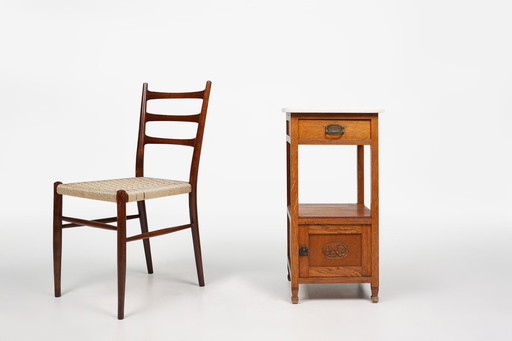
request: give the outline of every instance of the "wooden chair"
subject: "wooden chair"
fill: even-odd
[[[55,297],[61,297],[61,267],[62,229],[83,226],[87,226],[117,231],[118,308],[118,319],[124,319],[125,284],[126,280],[126,246],[127,242],[143,239],[148,274],[153,272],[149,238],[190,228],[192,235],[199,285],[204,286],[204,281],[198,225],[197,206],[197,182],[201,148],[211,86],[212,82],[208,81],[204,90],[195,92],[169,93],[149,91],[147,83],[143,83],[141,111],[136,161],[136,176],[132,178],[64,184],[60,182],[54,182],[54,210],[53,233],[54,275]],[[193,151],[188,182],[144,177],[144,147],[148,144],[173,144],[193,147]],[[145,200],[186,193],[189,195],[189,203],[190,223],[185,225],[170,227],[149,232],[146,213]],[[113,202],[117,203],[117,216],[113,217],[91,220],[87,220],[62,216],[62,195]],[[186,139],[157,138],[146,135],[146,123],[152,121],[181,121],[198,123],[195,139]],[[146,109],[148,100],[165,99],[181,99],[190,98],[202,99],[201,113],[193,115],[165,115],[148,113]],[[126,237],[126,220],[140,218],[141,234]],[[126,215],[126,203],[137,201],[138,215]],[[107,224],[117,221],[117,226]],[[63,221],[68,223],[63,225]]]

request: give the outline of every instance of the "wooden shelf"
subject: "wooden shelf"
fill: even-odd
[[[371,224],[371,211],[362,204],[299,204],[299,224],[338,224]]]

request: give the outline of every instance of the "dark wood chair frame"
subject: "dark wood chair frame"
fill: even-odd
[[[62,229],[69,228],[87,226],[117,231],[117,262],[118,284],[118,319],[124,319],[124,314],[126,271],[126,243],[142,239],[144,248],[148,273],[152,275],[153,269],[149,238],[191,228],[198,279],[200,287],[205,286],[202,262],[197,209],[197,180],[202,142],[211,86],[211,82],[207,81],[204,91],[172,93],[149,91],[147,83],[143,83],[140,121],[136,159],[136,177],[144,177],[144,152],[146,144],[166,144],[190,146],[194,148],[191,162],[189,182],[192,188],[189,194],[189,202],[190,224],[160,229],[149,232],[148,227],[145,200],[137,201],[138,215],[126,215],[126,208],[128,194],[123,190],[117,191],[116,201],[117,205],[117,216],[113,217],[91,220],[87,220],[69,217],[62,215],[62,195],[57,193],[57,187],[61,182],[54,182],[53,242],[54,280],[55,297],[61,297]],[[146,135],[146,123],[151,121],[169,121],[194,122],[198,124],[196,137],[191,139],[176,139],[151,137]],[[201,113],[192,115],[169,115],[148,113],[146,108],[148,100],[163,99],[202,99]],[[140,219],[141,234],[127,237],[126,232],[126,223],[128,219]],[[107,224],[117,222],[117,226]],[[64,220],[68,224],[63,224]]]

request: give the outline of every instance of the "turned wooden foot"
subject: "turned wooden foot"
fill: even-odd
[[[379,289],[378,287],[372,287],[371,290],[372,294],[371,295],[371,302],[374,303],[378,303],[379,301],[378,293]]]
[[[296,288],[292,288],[292,294],[291,298],[292,304],[298,304],[299,300],[298,295],[298,287]]]

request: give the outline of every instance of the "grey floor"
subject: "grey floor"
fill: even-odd
[[[286,279],[284,230],[280,225],[262,227],[257,218],[242,227],[220,221],[205,223],[202,232],[206,285],[203,289],[197,286],[189,231],[153,239],[155,274],[146,275],[141,244],[129,244],[126,308],[126,319],[118,322],[116,313],[115,234],[97,229],[67,231],[64,237],[63,296],[57,300],[52,293],[51,238],[49,225],[44,227],[33,218],[26,218],[24,222],[2,221],[4,232],[10,224],[9,234],[1,240],[0,340],[326,340],[512,340],[512,302],[511,287],[512,229],[504,224],[494,223],[485,225],[448,223],[443,226],[424,223],[411,226],[385,219],[381,241],[381,303],[370,304],[368,285],[347,284],[305,285],[300,286],[300,302],[297,306],[290,303],[289,283]]]

